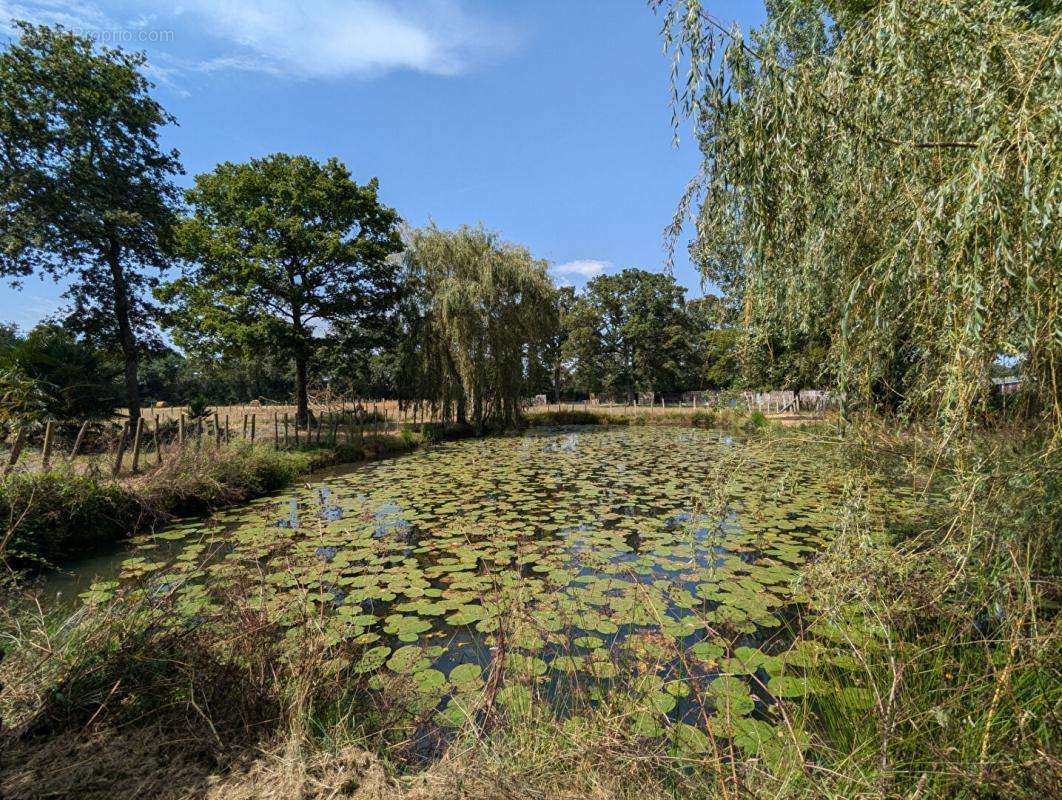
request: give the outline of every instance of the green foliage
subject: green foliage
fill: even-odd
[[[544,262],[534,259],[525,248],[503,242],[496,235],[481,228],[464,228],[447,232],[432,226],[411,232],[403,259],[409,296],[405,313],[410,348],[408,372],[416,395],[439,406],[444,419],[471,423],[478,432],[488,424],[504,427],[518,422],[521,402],[526,393],[525,358],[530,349],[541,347],[555,334],[558,325],[556,295]]]
[[[637,392],[652,391],[666,392],[688,387],[694,345],[690,322],[685,310],[684,289],[677,284],[672,276],[635,269],[625,269],[620,274],[599,276],[588,283],[584,292],[576,298],[564,319],[567,336],[564,346],[565,358],[570,360],[576,383],[586,392],[624,395],[633,400]]]
[[[0,367],[0,431],[6,432],[6,428],[37,422],[44,417],[46,412],[47,396],[39,382],[26,375],[16,363]]]
[[[278,399],[292,396],[294,387],[291,365],[286,358],[235,354],[220,359],[205,357],[196,353],[186,355],[170,349],[164,349],[151,352],[141,361],[140,380],[144,396],[149,401],[161,400],[178,405],[186,404],[197,395],[203,395],[218,405],[246,403],[251,400],[263,398]]]
[[[691,119],[703,157],[702,177],[683,199],[674,233],[688,210],[695,214],[697,238],[692,252],[705,278],[720,286],[741,312],[751,343],[757,347],[821,347],[850,400],[897,407],[952,427],[973,425],[991,393],[990,367],[999,355],[1022,355],[1031,412],[1039,409],[1062,428],[1059,377],[1058,213],[1062,167],[1056,142],[1062,137],[1062,115],[1048,112],[1062,104],[1058,40],[1062,16],[1047,6],[1011,0],[945,0],[935,3],[865,2],[777,2],[764,26],[748,35],[723,27],[698,0],[652,2],[664,11],[664,41],[675,57],[675,115]]]
[[[612,424],[623,425],[628,423],[627,418],[588,410],[574,409],[559,409],[550,411],[538,410],[531,410],[526,415],[526,421],[529,426],[536,427],[546,427],[576,425],[607,425]]]
[[[12,564],[54,564],[128,535],[134,531],[144,509],[132,494],[115,483],[95,476],[79,475],[61,469],[45,472],[14,472],[0,480],[0,529],[3,533],[0,557]]]
[[[160,291],[159,296],[175,305],[169,317],[176,341],[188,350],[205,355],[244,353],[256,356],[280,354],[294,361],[297,415],[301,423],[307,419],[309,362],[326,328],[371,327],[386,317],[397,299],[396,265],[390,257],[401,249],[395,211],[379,203],[375,178],[363,186],[354,182],[345,166],[333,157],[323,164],[305,156],[274,155],[240,164],[225,163],[198,177],[186,197],[194,213],[179,226],[176,251],[187,261],[183,277]]]
[[[0,368],[7,376],[22,376],[22,380],[36,387],[34,394],[37,417],[64,421],[109,418],[120,401],[121,393],[118,370],[110,359],[86,342],[77,340],[70,331],[57,325],[45,323],[33,329],[26,337],[18,339],[8,348],[0,348]]]
[[[72,281],[66,296],[74,302],[70,322],[105,348],[121,354],[125,364],[126,398],[132,418],[138,416],[137,337],[150,330],[152,310],[142,294],[156,282],[151,270],[167,265],[164,250],[175,218],[173,208],[178,196],[170,179],[182,171],[176,153],[160,150],[157,133],[173,119],[148,95],[151,85],[143,75],[144,56],[111,49],[94,50],[92,40],[63,30],[19,23],[20,39],[0,54],[0,273],[16,281],[36,273]]]
[[[575,288],[571,286],[559,286],[556,293],[556,315],[558,322],[552,333],[543,340],[529,345],[527,357],[527,396],[545,394],[555,402],[559,402],[562,392],[578,388],[573,383],[566,359],[566,350],[571,331],[567,322],[568,316],[576,302]]]
[[[209,407],[207,398],[202,395],[197,395],[190,400],[188,404],[188,415],[190,420],[194,422],[206,418],[212,413]]]

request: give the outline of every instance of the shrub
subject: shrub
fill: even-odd
[[[4,533],[0,545],[0,556],[18,564],[33,563],[47,565],[91,550],[103,543],[120,538],[150,520],[151,516],[135,495],[118,484],[92,475],[80,475],[68,470],[59,469],[42,472],[15,472],[0,480],[0,524]]]
[[[765,415],[759,411],[753,411],[745,425],[750,428],[758,429],[766,427],[769,423]]]

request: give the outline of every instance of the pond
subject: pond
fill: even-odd
[[[405,456],[319,473],[309,484],[205,521],[185,524],[133,542],[126,551],[95,560],[72,575],[53,578],[48,588],[69,595],[92,574],[97,578],[80,601],[98,603],[125,587],[174,600],[179,613],[192,620],[223,609],[228,588],[253,583],[256,606],[295,631],[312,615],[330,643],[357,644],[331,666],[365,678],[373,691],[386,692],[403,683],[410,717],[440,729],[459,726],[475,707],[491,674],[499,673],[496,703],[517,713],[543,703],[562,716],[622,695],[628,722],[639,736],[668,736],[694,752],[707,746],[706,729],[723,711],[751,749],[770,743],[779,698],[802,698],[827,689],[815,674],[817,666],[853,667],[828,646],[838,631],[809,624],[797,583],[804,565],[826,546],[842,500],[826,447],[782,442],[756,446],[715,431],[655,427],[537,430],[523,435],[444,443]],[[905,494],[885,491],[874,502],[904,504]],[[867,702],[854,680],[849,702]]]

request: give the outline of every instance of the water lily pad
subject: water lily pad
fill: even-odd
[[[390,647],[384,646],[378,646],[366,650],[352,668],[354,672],[361,673],[372,672],[381,668],[384,664],[392,651]]]
[[[482,669],[478,664],[466,663],[455,666],[450,672],[449,677],[450,682],[461,692],[464,688],[482,684]]]
[[[671,727],[670,734],[674,749],[679,756],[692,756],[699,755],[708,751],[710,746],[708,735],[698,728],[685,723],[677,723]]]

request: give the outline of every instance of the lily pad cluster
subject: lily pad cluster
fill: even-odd
[[[796,588],[802,565],[821,550],[836,519],[840,489],[806,448],[749,449],[740,472],[729,473],[721,501],[717,465],[737,445],[710,431],[633,428],[596,431],[564,431],[443,444],[405,456],[366,464],[306,488],[254,503],[205,523],[184,526],[143,539],[118,580],[95,585],[84,600],[99,603],[124,585],[173,598],[181,615],[199,618],[223,613],[231,589],[253,583],[252,603],[290,631],[279,646],[299,650],[301,629],[312,619],[330,645],[353,645],[359,654],[341,667],[371,680],[380,692],[402,684],[411,716],[431,715],[442,726],[462,726],[479,712],[489,674],[496,673],[495,701],[505,713],[525,713],[537,702],[553,703],[560,712],[575,696],[596,700],[622,690],[630,699],[630,721],[639,736],[669,735],[676,749],[696,753],[707,747],[705,717],[741,721],[740,746],[763,749],[772,704],[827,690],[813,673],[823,663],[846,666],[829,644],[853,633],[824,626],[811,639],[792,642],[791,622],[805,600]],[[904,497],[884,494],[880,502],[903,505]],[[845,700],[863,701],[857,686]]]

